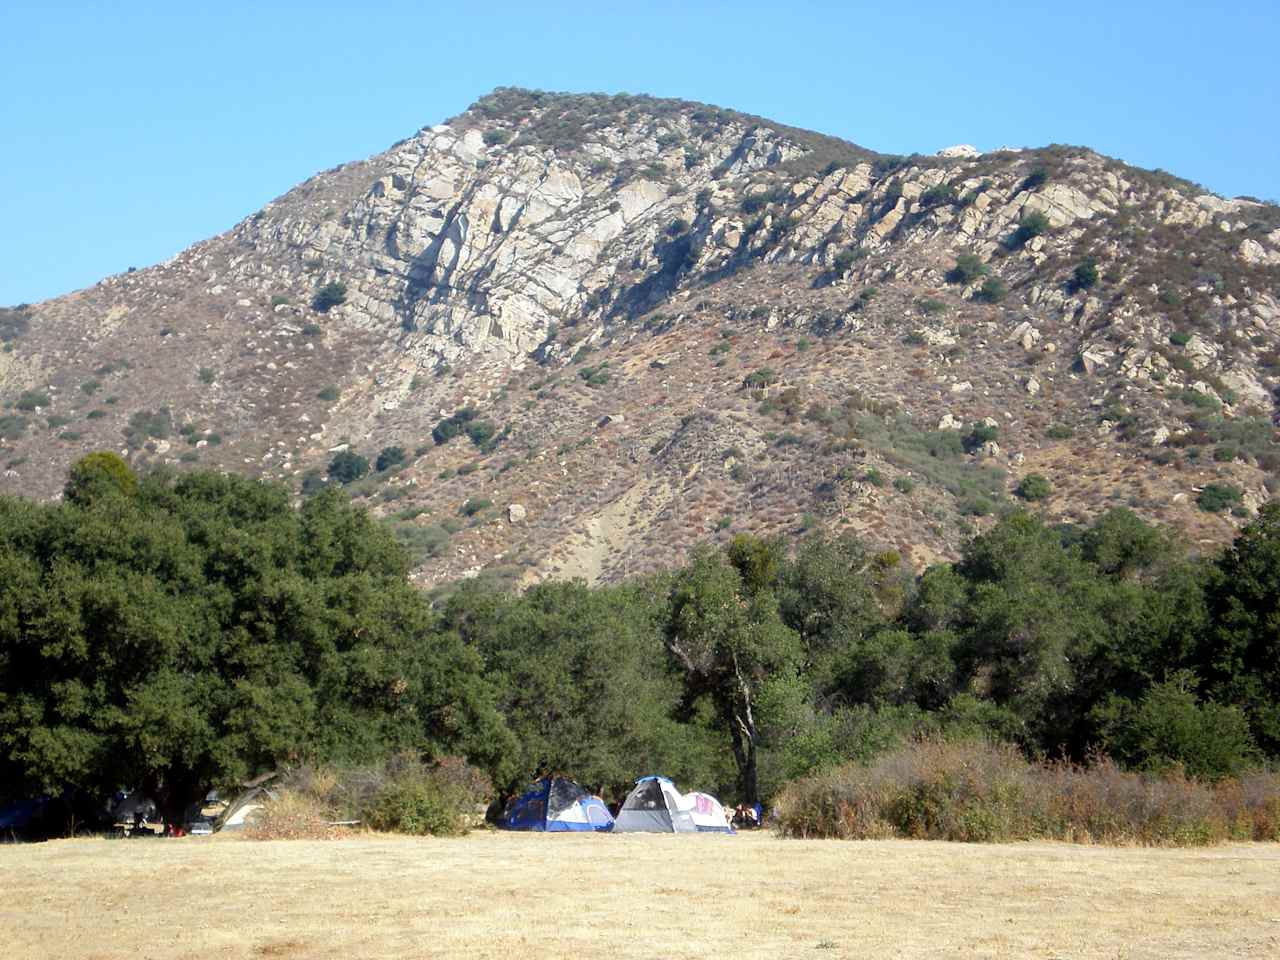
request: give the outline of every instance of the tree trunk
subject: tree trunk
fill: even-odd
[[[757,733],[749,705],[745,710],[732,712],[728,718],[732,734],[733,751],[738,772],[738,785],[741,801],[748,804],[759,803],[757,748]]]

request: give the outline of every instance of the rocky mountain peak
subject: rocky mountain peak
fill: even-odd
[[[4,420],[7,489],[52,494],[69,459],[92,447],[116,446],[140,463],[213,462],[302,483],[342,448],[415,451],[393,470],[352,487],[398,519],[430,579],[497,565],[530,577],[579,573],[599,578],[644,568],[701,536],[846,523],[927,561],[1008,499],[1030,469],[1076,484],[1097,467],[1097,491],[1220,540],[1232,521],[1193,508],[1198,486],[1219,481],[1239,490],[1242,512],[1267,495],[1264,483],[1280,469],[1272,424],[1280,343],[1280,211],[1273,205],[1214,196],[1192,184],[1069,146],[984,153],[963,145],[929,156],[891,156],[719,107],[649,97],[555,94],[500,88],[448,122],[426,127],[377,156],[318,174],[231,229],[155,267],[105,279],[95,288],[0,315],[0,390],[13,407]],[[495,429],[481,442],[431,440],[436,424],[465,409]],[[1080,490],[1044,505],[1066,517],[1095,508]],[[1001,435],[973,445],[960,439],[987,418]]]

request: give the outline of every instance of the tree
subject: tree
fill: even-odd
[[[95,497],[113,494],[129,497],[135,495],[137,488],[137,478],[123,458],[110,451],[100,451],[85,455],[70,467],[64,490],[64,499],[84,505],[92,501]]]
[[[800,651],[797,635],[781,621],[769,574],[777,562],[771,545],[743,536],[730,548],[730,556],[705,548],[697,549],[690,561],[673,579],[665,630],[666,649],[684,673],[688,698],[707,697],[713,705],[719,723],[729,731],[737,770],[739,795],[749,804],[759,800],[759,758],[760,732],[755,705],[769,681],[789,677],[799,663]],[[735,556],[741,568],[731,561]]]
[[[1208,632],[1201,658],[1209,690],[1219,701],[1238,705],[1247,712],[1256,742],[1270,755],[1280,754],[1280,503],[1272,502],[1261,507],[1255,520],[1241,530],[1231,548],[1219,558],[1207,591],[1212,627]]]
[[[398,748],[469,754],[495,769],[503,764],[504,730],[476,654],[437,626],[428,602],[407,582],[405,556],[388,533],[330,489],[294,510],[286,487],[199,471],[177,477],[157,470],[129,497],[109,495],[39,507],[8,498],[0,501],[0,792],[28,796],[71,788],[103,798],[123,785],[136,786],[155,799],[166,822],[179,824],[187,807],[213,787],[228,788],[259,772],[302,759],[370,761]]]
[[[1132,767],[1160,772],[1176,765],[1192,777],[1215,780],[1238,775],[1257,760],[1257,752],[1250,734],[1248,720],[1240,709],[1210,701],[1200,702],[1195,693],[1197,678],[1189,671],[1181,671],[1165,682],[1151,687],[1136,704],[1114,696],[1098,712],[1103,733],[1103,745],[1115,756]]]
[[[680,675],[668,663],[661,637],[662,584],[654,581],[641,581],[623,586],[590,589],[580,582],[538,584],[518,596],[502,596],[473,583],[458,592],[446,603],[445,621],[483,656],[488,677],[497,691],[498,706],[516,739],[510,779],[500,785],[514,789],[519,780],[542,773],[564,773],[616,796],[624,794],[639,771],[661,770],[687,781],[703,782],[712,763],[711,732],[702,724],[678,719],[683,693]]]

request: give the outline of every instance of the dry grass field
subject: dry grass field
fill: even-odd
[[[454,840],[366,837],[326,842],[256,842],[225,837],[171,841],[80,840],[0,847],[0,957],[143,959],[581,956],[593,958],[977,957],[1086,958],[1280,957],[1280,846],[1258,844],[1172,850],[1033,844],[979,846],[920,842],[787,841],[764,835],[725,837],[511,835],[484,833]]]

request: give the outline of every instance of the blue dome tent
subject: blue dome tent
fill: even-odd
[[[558,777],[544,777],[534,783],[531,789],[511,802],[499,823],[502,829],[554,832],[610,831],[614,821],[603,801],[573,781]]]

